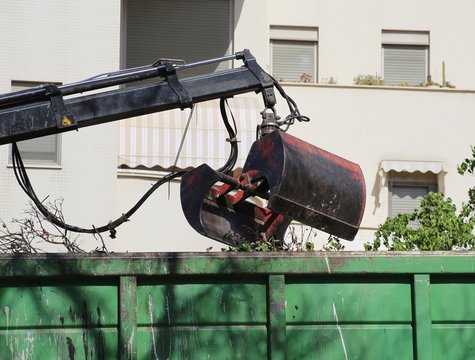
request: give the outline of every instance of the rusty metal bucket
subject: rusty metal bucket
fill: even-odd
[[[293,220],[345,239],[352,240],[358,231],[365,207],[365,185],[362,171],[358,165],[312,145],[281,131],[275,131],[253,143],[241,175],[238,179],[216,172],[204,164],[183,176],[181,186],[181,200],[184,213],[191,226],[201,234],[230,245],[269,238],[282,239],[289,224]]]

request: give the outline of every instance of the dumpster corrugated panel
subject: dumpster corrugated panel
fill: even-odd
[[[463,276],[463,275],[456,278],[448,276],[432,276],[430,293],[431,295],[431,308],[433,348],[434,359],[475,359],[475,280],[473,275]]]
[[[140,346],[137,353],[139,358],[147,358],[151,354],[160,359],[265,359],[267,355],[267,340],[266,285],[264,277],[259,283],[249,278],[247,281],[209,277],[198,279],[178,279],[172,280],[154,279],[139,281],[137,289],[137,342],[148,346]],[[252,353],[248,348],[248,344],[253,344]]]
[[[365,359],[379,359],[388,358],[388,351],[397,351],[398,359],[412,359],[413,338],[412,323],[411,282],[409,278],[389,277],[336,276],[332,277],[327,276],[314,278],[289,277],[286,287],[287,341],[287,359],[346,359],[350,353],[352,358]]]
[[[9,281],[0,283],[0,302],[1,306],[0,329],[0,349],[1,359],[29,359],[80,358],[103,359],[110,357],[117,358],[118,325],[117,286],[107,282],[98,282],[92,279],[80,282],[63,279],[59,281],[53,281],[46,279],[31,279],[31,281]]]
[[[311,253],[262,254],[258,253],[178,254],[7,255],[0,255],[0,359],[24,360],[33,359],[270,359],[424,359],[475,359],[475,254],[467,253]]]
[[[286,351],[287,359],[383,359],[414,359],[412,347],[412,331],[410,326],[393,325],[384,329],[376,325],[368,326],[348,325],[332,326],[318,326],[305,328],[291,328],[287,335],[287,339],[292,341],[287,342]]]

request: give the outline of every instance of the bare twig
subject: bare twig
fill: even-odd
[[[48,222],[40,212],[30,203],[27,209],[24,210],[24,218],[13,218],[9,227],[4,221],[0,220],[0,253],[29,253],[48,252],[52,246],[55,250],[63,248],[68,252],[79,253],[87,252],[79,245],[79,235],[74,236],[67,230]],[[57,199],[52,203],[48,203],[47,206],[52,214],[58,218],[63,222],[65,222],[63,211],[63,199]],[[91,251],[109,252],[102,237],[100,235],[101,246]]]

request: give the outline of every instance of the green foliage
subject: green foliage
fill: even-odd
[[[445,87],[446,85],[446,78],[445,65],[445,61],[442,61],[442,87]]]
[[[313,242],[306,242],[305,245],[305,250],[310,252],[315,251],[315,246]]]
[[[230,248],[228,249],[222,249],[223,251],[236,252],[249,252],[254,251],[263,252],[274,251],[278,251],[278,246],[274,241],[260,240],[259,241],[253,242],[248,243],[248,242],[241,243],[235,246],[228,247]]]
[[[470,174],[475,175],[475,146],[471,146],[471,158],[467,158],[459,165],[457,169],[460,175],[465,175],[466,173]],[[475,212],[475,185],[468,190],[468,198],[469,196],[468,206],[472,213]]]
[[[474,174],[475,168],[475,146],[471,146],[472,158],[467,158],[459,165],[457,169],[459,173],[459,174],[463,175],[466,173]]]
[[[331,235],[330,235],[327,240],[327,243],[323,245],[323,250],[328,251],[342,251],[346,248],[345,247],[341,242],[341,239],[335,236]]]
[[[357,85],[365,85],[380,86],[384,85],[384,82],[382,76],[377,74],[375,75],[361,75],[361,74],[354,78],[354,84]]]
[[[452,200],[439,193],[430,193],[424,197],[419,208],[408,214],[401,214],[393,218],[388,218],[378,229],[375,234],[374,242],[364,244],[366,251],[376,251],[383,245],[389,250],[401,251],[420,250],[475,250],[475,237],[474,233],[475,223],[475,186],[468,190],[468,203],[463,203],[459,213]],[[464,160],[458,167],[458,172],[462,175],[467,173],[474,174],[475,170],[475,146],[471,146],[472,157]]]
[[[393,218],[389,218],[376,230],[374,243],[365,243],[365,250],[377,250],[383,245],[389,250],[400,251],[423,250],[443,250],[472,249],[475,244],[475,238],[473,231],[475,224],[475,213],[472,204],[463,204],[460,213],[456,212],[456,207],[450,198],[445,198],[443,194],[437,193],[429,193],[421,202],[421,207],[408,214],[400,214]]]
[[[321,84],[328,84],[333,85],[337,84],[337,79],[332,76],[328,77],[330,78],[322,78],[321,80]]]
[[[307,229],[300,227],[300,231],[298,231],[296,226],[290,226],[284,240],[268,239],[270,240],[261,239],[251,242],[246,242],[231,246],[227,249],[223,248],[220,250],[230,252],[251,252],[253,251],[262,252],[275,251],[273,252],[288,251],[315,251],[315,245],[312,240],[317,236],[315,229]]]

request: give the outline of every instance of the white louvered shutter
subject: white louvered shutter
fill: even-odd
[[[227,55],[231,50],[230,22],[231,16],[231,7],[230,0],[129,0],[127,4],[126,57],[126,64],[127,68],[151,64],[159,58],[172,58],[185,60],[187,63]],[[201,73],[206,73],[231,67],[229,62],[196,68],[187,71],[186,76],[191,76]]]
[[[20,142],[17,144],[21,154],[23,160],[26,165],[55,165],[59,164],[58,143],[59,139],[59,135],[51,135],[42,137],[24,141]]]
[[[399,85],[403,84],[416,85],[426,84],[427,71],[428,46],[404,45],[383,45],[384,61],[384,82],[388,85]]]
[[[59,147],[61,135],[60,134],[56,134],[23,141],[17,143],[19,149],[24,163],[26,165],[41,166],[60,165],[60,154]],[[43,82],[15,81],[12,81],[11,86],[11,91],[18,91],[34,87],[43,84]],[[10,150],[9,162],[11,162],[11,148]]]
[[[391,189],[391,203],[390,216],[393,217],[397,216],[399,214],[411,213],[414,209],[418,208],[423,197],[429,193],[429,186],[417,186],[397,185],[393,185]]]
[[[185,131],[189,110],[182,111],[178,109],[140,116],[125,120],[120,122],[119,137],[119,151],[118,166],[122,168],[133,168],[151,170],[171,170],[175,164],[175,160]],[[231,144],[226,140],[229,136],[221,118],[218,99],[197,104],[176,166],[181,169],[198,166],[205,162],[213,168],[220,168],[228,158]],[[227,115],[231,118],[231,111],[237,127],[237,135],[239,152],[236,167],[242,167],[256,135],[256,125],[261,122],[260,113],[263,104],[258,96],[247,97],[239,96],[228,100],[230,110]]]
[[[297,82],[310,82],[315,83],[317,78],[316,73],[316,67],[317,49],[316,42],[308,41],[274,40],[271,41],[272,52],[272,74],[278,81]]]

